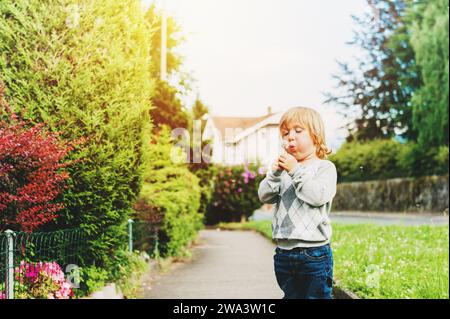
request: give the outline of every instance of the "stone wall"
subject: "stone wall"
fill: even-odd
[[[448,212],[449,202],[449,174],[442,176],[428,176],[416,178],[399,178],[384,180],[361,182],[339,183],[337,189],[337,194],[333,200],[332,211],[369,211],[392,212],[413,212],[417,213],[426,212]]]

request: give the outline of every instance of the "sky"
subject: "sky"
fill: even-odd
[[[367,9],[366,0],[166,0],[166,12],[175,18],[182,27],[187,41],[180,46],[177,51],[184,56],[184,70],[189,71],[195,79],[195,92],[185,101],[190,107],[198,93],[201,100],[209,107],[211,116],[236,116],[255,117],[267,114],[267,107],[271,106],[274,112],[283,111],[295,106],[306,106],[316,109],[321,115],[324,123],[327,144],[335,151],[345,139],[346,130],[341,128],[347,120],[337,113],[337,106],[323,103],[325,99],[323,92],[332,91],[335,85],[332,75],[339,72],[337,61],[351,62],[361,55],[358,49],[345,43],[352,39],[352,30],[356,28],[351,18],[352,14],[359,16]],[[147,2],[155,2],[157,6],[162,6],[162,0],[143,0]]]

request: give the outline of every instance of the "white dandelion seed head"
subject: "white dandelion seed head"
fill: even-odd
[[[76,28],[79,26],[80,18],[80,9],[79,5],[74,4],[70,4],[66,9],[67,15],[66,20],[65,22],[67,27],[71,29]]]

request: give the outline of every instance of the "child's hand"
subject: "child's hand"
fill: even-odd
[[[278,161],[276,161],[272,166],[272,170],[273,172],[277,171],[281,171],[283,170],[280,166],[279,168]]]
[[[292,155],[286,152],[280,156],[278,160],[278,166],[288,172],[292,170],[295,166],[298,163],[296,158]]]

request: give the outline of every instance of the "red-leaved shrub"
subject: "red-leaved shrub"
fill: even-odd
[[[61,169],[77,161],[62,163],[62,159],[72,150],[75,145],[82,143],[83,139],[73,142],[63,142],[58,139],[58,133],[49,132],[43,123],[32,126],[12,111],[3,97],[4,87],[0,81],[0,231],[8,228],[30,232],[51,221],[57,217],[56,212],[63,208],[65,204],[54,201],[65,187],[65,182],[69,175]]]

